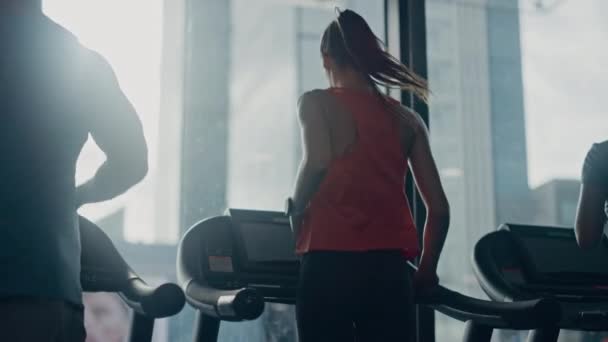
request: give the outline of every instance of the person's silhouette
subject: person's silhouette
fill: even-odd
[[[577,210],[576,221],[576,233],[577,241],[582,248],[589,248],[595,245],[601,240],[607,220],[608,214],[608,141],[593,145],[586,157],[583,168],[582,177],[582,183]]]
[[[133,107],[121,91],[111,67],[100,55],[81,46],[75,37],[43,14],[41,0],[1,0],[0,5],[0,153],[0,341],[84,341],[85,337],[80,279],[80,244],[76,210],[81,205],[110,199],[123,193],[143,178],[147,172],[147,149],[140,121]],[[76,161],[89,134],[106,155],[106,160],[92,179],[79,187],[75,186]]]

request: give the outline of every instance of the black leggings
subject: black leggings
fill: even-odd
[[[412,341],[411,336],[414,332],[412,323],[413,313],[413,297],[411,278],[406,266],[406,258],[398,251],[371,251],[369,252],[311,252],[304,255],[302,259],[296,310],[300,342],[330,342]]]

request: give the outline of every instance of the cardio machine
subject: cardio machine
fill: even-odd
[[[149,285],[135,273],[122,257],[106,234],[97,225],[83,217],[79,218],[82,251],[81,256],[81,284],[84,292],[116,292],[134,312],[130,330],[129,342],[151,342],[155,319],[172,316],[178,313],[186,303],[183,292],[176,284],[166,283],[154,288]]]
[[[594,249],[585,252],[577,246],[574,229],[512,224],[504,224],[496,231],[486,234],[475,245],[473,256],[473,264],[475,273],[481,286],[490,298],[498,302],[506,302],[524,300],[531,298],[550,298],[556,300],[561,307],[562,317],[555,325],[550,325],[531,331],[528,341],[557,341],[561,329],[588,331],[608,331],[608,242],[604,236],[601,244]]]
[[[194,337],[194,342],[214,342],[218,340],[219,326],[222,321],[238,322],[257,319],[263,312],[266,302],[275,303],[294,304],[299,266],[298,258],[294,253],[294,242],[287,217],[281,212],[229,209],[225,215],[208,218],[192,226],[182,239],[178,247],[177,270],[178,281],[185,293],[187,302],[198,311]],[[464,342],[489,342],[494,328],[527,330],[554,325],[560,317],[559,305],[550,299],[533,299],[511,303],[500,303],[472,298],[439,286],[432,294],[417,299],[418,303],[426,305],[466,324]],[[413,266],[404,272],[415,271]]]

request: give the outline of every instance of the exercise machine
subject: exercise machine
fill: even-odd
[[[484,236],[475,244],[473,256],[473,264],[475,273],[481,286],[490,298],[498,302],[510,302],[536,298],[550,298],[558,302],[562,312],[561,319],[555,324],[536,329],[530,333],[528,341],[557,341],[561,329],[588,331],[608,331],[608,242],[604,236],[599,246],[590,250],[582,250],[577,246],[574,229],[568,228],[510,224],[504,224],[499,229]]]
[[[155,319],[172,316],[181,311],[185,304],[185,297],[180,287],[172,283],[165,283],[157,287],[150,286],[126,263],[109,238],[98,226],[84,217],[79,217],[82,250],[81,257],[81,284],[84,292],[116,292],[134,312],[130,330],[129,342],[151,342]]]
[[[177,271],[178,282],[186,294],[186,301],[198,311],[194,337],[195,342],[217,342],[221,320],[236,322],[256,319],[263,313],[266,302],[294,304],[299,266],[299,259],[294,253],[294,243],[287,217],[279,212],[229,209],[225,215],[208,218],[194,225],[183,237],[178,248]],[[489,341],[494,328],[528,330],[553,325],[560,317],[559,306],[550,299],[533,299],[511,303],[500,303],[472,298],[440,286],[424,297],[416,298],[418,302],[466,323],[464,341]],[[406,272],[416,271],[412,265]],[[389,296],[377,300],[391,300]]]

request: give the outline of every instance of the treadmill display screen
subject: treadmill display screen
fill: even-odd
[[[586,275],[596,278],[601,278],[608,277],[608,249],[604,243],[590,250],[583,250],[579,248],[574,238],[555,237],[543,236],[519,236],[533,264],[536,271],[542,274],[546,274],[570,276],[577,274]]]
[[[267,262],[289,262],[298,261],[298,257],[295,253],[295,245],[290,227],[284,224],[257,222],[241,222],[238,227],[242,238],[248,262],[260,263]]]

